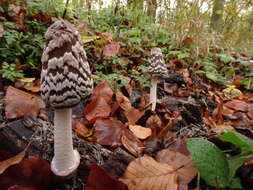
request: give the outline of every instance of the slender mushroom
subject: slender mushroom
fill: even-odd
[[[150,103],[152,103],[152,107],[151,110],[154,111],[156,107],[157,95],[157,86],[158,78],[161,77],[166,77],[164,76],[168,75],[168,70],[167,70],[163,56],[163,55],[160,48],[152,48],[151,51],[151,53],[149,61],[150,64],[148,69],[151,76],[151,80],[150,99]]]
[[[90,96],[93,88],[93,82],[91,78],[91,74],[85,51],[83,48],[80,34],[70,23],[64,20],[59,20],[49,27],[45,35],[46,42],[41,61],[42,61],[41,84],[41,95],[46,104],[47,104],[54,108],[54,156],[51,165],[51,169],[55,175],[62,177],[68,177],[76,170],[80,162],[80,156],[77,150],[73,149],[71,117],[72,113],[72,107],[78,104],[81,100],[86,99]]]

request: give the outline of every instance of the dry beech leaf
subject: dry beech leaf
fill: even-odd
[[[40,109],[45,108],[45,105],[41,97],[25,92],[10,86],[11,87],[8,87],[5,98],[5,114],[7,119],[19,118],[25,116],[30,115],[37,116],[39,113]]]
[[[88,178],[87,185],[84,190],[127,190],[127,188],[125,184],[118,180],[114,177],[109,174],[103,169],[97,165],[96,164],[92,164],[91,167],[90,173]],[[99,183],[98,181],[99,179]]]
[[[116,95],[116,99],[119,105],[122,109],[126,111],[126,110],[130,110],[132,108],[130,100],[125,96],[123,95],[121,91],[117,90]]]
[[[100,96],[104,99],[105,99],[107,103],[110,103],[112,101],[112,97],[114,93],[113,92],[112,88],[110,86],[107,82],[103,82],[99,84],[94,88],[92,97],[90,98],[94,99],[98,98]]]
[[[137,157],[143,152],[144,148],[144,146],[141,141],[138,141],[138,139],[132,139],[134,138],[129,139],[126,135],[122,135],[121,140],[122,143],[125,148],[132,154]]]
[[[230,101],[224,104],[224,106],[225,106],[231,109],[238,111],[247,112],[248,110],[248,104],[246,102],[239,100],[234,100]]]
[[[164,163],[160,163],[156,161],[151,157],[147,156],[143,156],[145,157],[138,158],[132,161],[128,166],[123,176],[123,177],[119,179],[127,185],[129,190],[177,190],[178,188],[178,177],[173,168],[171,165]]]
[[[19,163],[8,168],[4,173],[0,175],[0,184],[1,190],[34,190],[40,190],[51,189],[53,184],[54,179],[52,171],[51,171],[49,163],[45,160],[41,158],[32,156],[25,160]]]
[[[120,49],[120,45],[119,42],[111,42],[111,43],[106,45],[103,49],[103,55],[108,57],[112,57],[117,55],[118,54]]]
[[[129,122],[129,123],[134,125],[143,115],[145,112],[145,110],[141,111],[137,109],[133,108],[132,109],[124,111],[124,113]]]
[[[99,118],[104,118],[109,117],[110,114],[112,110],[111,111],[111,107],[102,96],[100,96],[97,98],[92,100],[90,104],[85,107],[84,111],[84,115],[87,120],[91,123],[93,123]]]
[[[123,135],[127,137],[128,139],[128,145],[137,150],[138,148],[140,151],[143,146],[142,142],[135,137],[127,128],[122,122],[117,119],[113,118],[99,118],[101,119],[97,119],[94,125],[94,137],[96,138],[96,142],[102,145],[108,145],[114,147],[118,147],[122,145],[122,143],[121,139]]]
[[[122,145],[121,141],[121,137],[125,130],[127,129],[124,124],[120,121],[114,118],[103,119],[101,118],[99,119],[97,119],[94,125],[94,135],[96,139],[97,143],[98,143],[102,145],[108,145],[114,147],[118,147]]]
[[[249,119],[253,120],[253,111],[249,111],[248,113],[247,111],[247,115]]]
[[[162,126],[162,122],[158,115],[157,114],[153,114],[155,115],[150,116],[146,123],[146,126],[149,127],[156,126],[161,127]]]
[[[130,132],[131,130],[135,136],[140,139],[145,139],[150,136],[151,136],[152,132],[153,131],[149,128],[144,127],[137,125],[129,125]]]
[[[97,85],[93,91],[93,95],[92,95],[90,104],[85,107],[84,111],[84,115],[87,120],[91,123],[94,123],[97,118],[102,118],[109,117],[109,116],[112,111],[111,105],[110,104],[112,101],[113,92],[111,88],[108,83],[104,82],[103,82],[98,85]]]
[[[23,159],[26,153],[26,149],[24,150],[18,154],[6,160],[0,162],[0,174],[1,174],[8,168],[13,165],[20,163]]]
[[[87,127],[83,122],[79,121],[74,118],[73,120],[72,118],[72,127],[78,136],[86,138],[92,135],[92,130]]]
[[[183,154],[182,153],[167,149],[165,149],[158,152],[156,157],[157,161],[171,165],[172,165],[178,175],[179,183],[179,189],[187,189],[187,186],[190,181],[195,177],[197,173],[197,169],[195,167],[191,158],[190,157]]]

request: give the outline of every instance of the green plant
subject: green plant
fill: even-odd
[[[27,26],[27,30],[23,32],[20,32],[15,29],[15,23],[9,22],[5,22],[1,23],[5,29],[4,34],[2,39],[1,37],[0,54],[0,59],[9,63],[14,62],[17,58],[21,63],[23,68],[38,70],[40,65],[40,61],[43,45],[44,47],[44,41],[43,36],[46,29],[46,25],[39,22],[30,21],[26,21]]]
[[[150,76],[144,74],[142,73],[147,73],[148,68],[146,66],[142,65],[141,65],[137,68],[139,69],[134,69],[129,71],[129,75],[134,81],[138,82],[141,86],[146,87],[151,87],[151,81]]]
[[[203,74],[209,79],[213,81],[218,83],[225,84],[227,80],[226,79],[222,74],[218,72],[218,70],[217,63],[212,60],[212,58],[208,57],[206,59],[202,60],[198,63],[200,65],[200,69],[194,72],[197,74]]]
[[[236,155],[230,156],[225,156],[223,152],[214,144],[206,139],[200,138],[191,138],[187,140],[187,147],[190,152],[192,158],[194,162],[200,173],[201,178],[208,184],[212,186],[225,188],[238,189],[242,189],[239,179],[235,177],[236,172],[240,166],[242,166],[247,159],[253,157],[253,141],[250,139],[239,133],[231,131],[228,131],[218,137],[223,141],[228,142],[234,145],[235,147],[240,149],[240,153]],[[228,150],[224,152],[229,152]]]
[[[24,77],[22,72],[21,70],[17,70],[16,67],[16,65],[14,64],[10,64],[6,62],[3,62],[2,65],[2,69],[0,71],[2,73],[2,77],[7,79],[13,82],[18,78],[22,78]]]
[[[128,82],[125,77],[120,74],[116,73],[108,74],[106,75],[101,72],[96,72],[96,75],[99,77],[93,81],[97,84],[102,81],[106,81],[114,90],[116,90],[127,85],[128,83]]]

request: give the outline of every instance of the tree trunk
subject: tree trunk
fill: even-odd
[[[211,28],[218,31],[221,30],[222,26],[223,18],[223,14],[224,10],[225,0],[214,0],[213,5],[213,9],[211,19]]]
[[[87,11],[90,11],[92,6],[92,1],[94,0],[85,0],[85,4],[86,4]]]
[[[156,18],[156,12],[158,4],[157,0],[147,0],[147,15],[153,18],[152,19],[154,22]]]

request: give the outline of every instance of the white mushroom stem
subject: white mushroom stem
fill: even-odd
[[[55,175],[62,177],[67,177],[74,173],[78,166],[80,162],[80,156],[77,150],[73,150],[72,129],[72,121],[71,123],[72,109],[70,108],[65,108],[63,109],[55,109],[54,124],[54,155],[53,159],[51,163],[51,169]]]
[[[151,82],[150,95],[150,103],[152,103],[152,107],[151,110],[154,111],[156,107],[157,95],[157,82],[158,78],[156,76],[152,76],[151,78]]]

